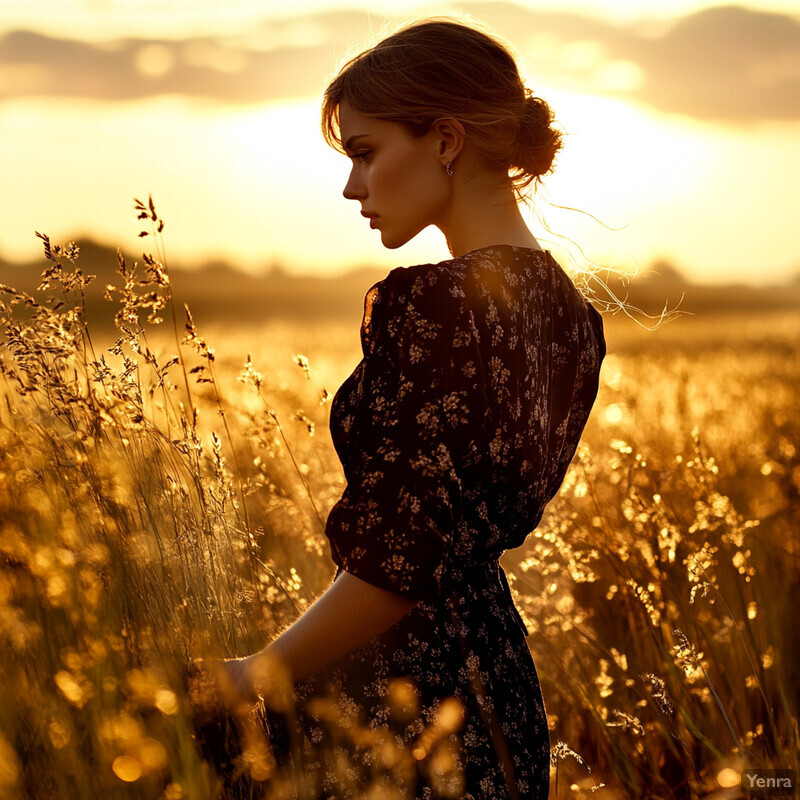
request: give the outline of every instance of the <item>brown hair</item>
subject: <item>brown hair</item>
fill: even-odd
[[[322,108],[322,133],[328,144],[343,153],[338,114],[340,104],[346,100],[356,111],[370,117],[400,123],[414,136],[423,136],[437,118],[452,117],[461,122],[472,145],[482,157],[488,169],[508,173],[518,197],[522,199],[526,188],[552,170],[555,155],[562,148],[562,134],[552,127],[553,115],[546,101],[537,97],[523,84],[515,60],[508,47],[491,34],[448,18],[432,18],[406,26],[345,63],[325,91]]]

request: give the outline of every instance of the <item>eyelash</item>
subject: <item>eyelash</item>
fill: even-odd
[[[351,156],[351,159],[354,161],[358,160],[362,163],[364,163],[369,155],[370,155],[370,151],[361,151],[363,152],[356,153]]]

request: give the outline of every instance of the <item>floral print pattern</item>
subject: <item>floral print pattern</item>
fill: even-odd
[[[282,757],[321,798],[353,797],[369,783],[390,786],[395,797],[539,800],[548,796],[550,749],[544,704],[523,621],[515,606],[499,558],[505,549],[518,547],[538,524],[544,508],[561,485],[597,393],[599,372],[605,349],[601,316],[582,296],[549,252],[500,244],[439,263],[394,269],[367,293],[361,331],[363,358],[336,394],[331,409],[331,434],[347,480],[347,488],[328,516],[326,531],[336,565],[370,583],[421,601],[390,630],[297,686],[298,712],[292,725],[272,726],[279,754],[281,737],[302,742],[299,753]],[[415,752],[414,769],[378,763],[374,748],[341,733],[345,719]],[[458,698],[460,723],[441,731],[446,698]],[[336,724],[314,704],[321,696],[336,697]],[[438,744],[429,746],[432,731],[440,730]]]

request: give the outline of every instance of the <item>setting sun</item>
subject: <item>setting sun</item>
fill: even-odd
[[[44,227],[60,237],[91,236],[112,244],[130,239],[126,210],[131,196],[152,193],[170,213],[169,248],[174,257],[187,264],[223,259],[249,271],[278,263],[290,271],[336,274],[361,265],[396,266],[447,256],[440,234],[429,230],[397,252],[387,252],[351,203],[340,197],[347,173],[347,162],[325,147],[319,131],[319,93],[346,53],[389,21],[352,12],[349,37],[336,33],[330,22],[343,13],[335,2],[308,4],[321,15],[262,15],[259,4],[235,3],[221,19],[215,3],[197,3],[190,14],[172,2],[109,3],[102,8],[76,1],[55,4],[47,19],[31,18],[27,3],[11,3],[4,13],[8,49],[23,26],[70,41],[75,61],[62,63],[47,38],[30,40],[25,58],[0,58],[0,73],[7,78],[0,100],[0,130],[4,143],[3,181],[15,189],[1,200],[0,255],[17,262],[31,259],[37,250],[32,231]],[[791,165],[800,163],[800,114],[777,119],[771,111],[749,121],[724,118],[748,108],[745,101],[731,107],[723,89],[695,88],[712,77],[686,73],[683,92],[675,76],[692,55],[691,25],[729,22],[731,38],[770,13],[712,9],[691,17],[693,4],[688,1],[659,7],[660,17],[645,18],[628,2],[585,3],[575,8],[592,16],[578,35],[545,15],[531,27],[523,10],[494,13],[490,4],[480,17],[506,34],[520,56],[529,85],[549,100],[566,135],[565,147],[527,217],[549,249],[580,264],[578,244],[590,261],[624,270],[644,269],[660,258],[700,282],[787,280],[798,271],[800,255],[790,231],[798,209]],[[793,77],[797,64],[785,55],[767,50],[747,68],[760,97]],[[374,7],[386,13],[445,13],[446,9],[395,2]],[[655,59],[658,46],[678,59],[672,67]],[[720,111],[708,118],[706,97],[715,98]],[[514,14],[519,14],[519,38],[512,34]],[[72,81],[62,85],[59,76],[73,70]]]

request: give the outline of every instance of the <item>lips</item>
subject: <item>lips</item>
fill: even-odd
[[[375,222],[379,215],[373,213],[362,211],[361,213],[364,217],[370,219],[370,228],[375,228],[376,226]]]

